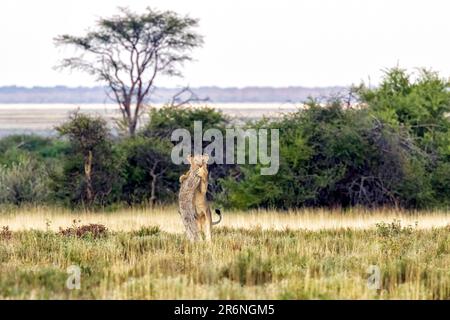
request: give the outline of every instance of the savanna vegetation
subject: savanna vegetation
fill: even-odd
[[[227,117],[219,111],[208,107],[189,107],[189,102],[198,98],[188,88],[184,89],[162,108],[150,108],[148,102],[155,89],[155,77],[180,75],[180,65],[192,58],[191,51],[202,44],[203,39],[195,30],[198,20],[173,13],[146,9],[141,15],[122,8],[117,16],[101,19],[83,36],[62,35],[54,39],[57,45],[76,49],[75,54],[62,60],[59,67],[85,71],[107,86],[108,92],[117,103],[122,119],[113,125],[100,117],[77,112],[56,128],[57,136],[11,135],[0,140],[0,298],[54,299],[69,298],[197,299],[202,298],[243,299],[367,298],[382,299],[450,299],[450,235],[448,209],[450,202],[450,81],[434,72],[422,70],[412,74],[400,68],[388,69],[380,84],[374,87],[361,84],[344,95],[306,101],[296,111],[277,118],[245,122]],[[175,205],[179,188],[179,176],[188,168],[171,162],[172,131],[185,128],[193,135],[194,121],[201,121],[204,132],[212,127],[226,133],[227,128],[279,128],[280,161],[278,174],[260,175],[261,164],[209,165],[208,198],[217,206],[226,207],[226,218],[214,231],[213,241],[192,243],[185,238]],[[79,290],[67,287],[67,280],[73,266],[80,269],[81,281]],[[379,271],[374,283],[370,283],[373,269]]]
[[[296,112],[277,119],[266,119],[242,124],[226,117],[219,111],[207,107],[197,108],[169,105],[159,109],[150,109],[148,121],[132,135],[114,134],[104,119],[79,113],[73,114],[68,121],[57,128],[58,138],[46,138],[35,136],[10,136],[0,140],[0,201],[3,206],[40,205],[55,205],[73,208],[111,208],[127,206],[169,204],[175,201],[179,186],[178,177],[187,168],[171,163],[170,152],[175,143],[170,140],[173,129],[184,128],[193,133],[193,121],[202,121],[203,129],[216,128],[224,132],[228,127],[276,128],[280,130],[280,169],[276,175],[266,176],[260,174],[260,165],[211,165],[208,197],[224,207],[240,209],[271,208],[283,210],[302,207],[391,207],[416,209],[449,207],[450,199],[450,83],[433,72],[423,70],[413,75],[397,67],[387,71],[380,85],[374,88],[363,85],[352,89],[350,97],[332,97],[325,100],[310,100]]]
[[[336,229],[316,231],[298,230],[268,230],[259,228],[241,229],[222,227],[218,229],[213,242],[190,243],[182,234],[165,232],[156,226],[149,225],[134,230],[124,231],[111,230],[97,224],[81,225],[77,220],[72,225],[58,231],[44,230],[11,231],[5,228],[0,232],[0,298],[65,299],[69,298],[96,299],[318,299],[450,299],[449,253],[450,235],[448,227],[418,230],[414,225],[402,225],[397,221],[379,224],[373,229]],[[69,290],[66,284],[73,264],[81,269],[80,288],[76,290]],[[370,268],[379,268],[375,286],[368,285],[372,272]]]

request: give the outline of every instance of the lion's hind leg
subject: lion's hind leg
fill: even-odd
[[[198,229],[202,235],[202,237],[205,237],[207,232],[207,218],[204,212],[200,212],[196,220],[197,222]]]
[[[212,239],[212,218],[210,209],[208,207],[205,217],[205,227],[204,231],[205,237],[207,241],[211,241]]]

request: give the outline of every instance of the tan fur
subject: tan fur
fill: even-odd
[[[201,178],[194,173],[189,171],[188,175],[183,177],[178,197],[179,203],[179,212],[186,230],[186,235],[189,240],[194,241],[198,240],[200,232],[197,224],[196,211],[194,203],[194,198],[195,192],[199,187],[201,182]]]
[[[211,211],[209,205],[207,201],[206,196],[208,185],[208,173],[207,162],[209,158],[207,155],[195,155],[194,157],[190,156],[187,158],[191,166],[189,171],[185,174],[180,177],[180,183],[182,183],[188,176],[190,172],[194,172],[201,179],[199,186],[195,191],[193,200],[196,213],[196,217],[195,215],[197,226],[199,231],[203,233],[208,241],[211,240],[211,230],[213,225]]]

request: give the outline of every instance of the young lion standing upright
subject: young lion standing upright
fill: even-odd
[[[213,222],[210,208],[206,198],[206,196],[208,185],[208,171],[207,164],[209,157],[208,155],[194,155],[194,157],[190,156],[187,158],[191,166],[188,172],[180,177],[180,183],[182,183],[188,176],[190,172],[194,172],[201,179],[198,187],[194,192],[194,205],[196,213],[195,218],[197,224],[198,230],[204,234],[207,240],[211,240],[212,225],[218,224],[221,220],[221,212],[217,208],[215,211],[219,216],[219,220]]]

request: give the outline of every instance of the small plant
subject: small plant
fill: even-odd
[[[272,269],[272,263],[270,259],[264,259],[253,251],[249,249],[246,251],[239,253],[236,259],[229,264],[223,267],[221,271],[221,276],[237,282],[241,285],[260,285],[272,281],[273,274]]]
[[[49,231],[51,227],[52,221],[50,219],[46,219],[45,222],[46,227],[46,231]]]
[[[400,220],[394,220],[390,223],[381,222],[376,224],[376,231],[377,235],[381,237],[380,242],[382,250],[384,254],[395,255],[399,260],[407,253],[411,246],[414,233],[414,228],[410,225],[403,227],[402,228]],[[416,221],[416,229],[418,224]]]
[[[386,237],[393,237],[401,235],[410,235],[412,234],[414,230],[412,226],[410,225],[403,227],[401,225],[401,221],[399,220],[394,219],[393,222],[389,223],[381,222],[376,224],[377,233],[379,236]],[[417,221],[416,223],[416,228],[417,226]]]
[[[160,233],[161,231],[159,227],[160,226],[144,226],[140,228],[140,229],[133,232],[133,235],[141,237],[148,236],[156,235]]]
[[[0,239],[3,240],[10,240],[12,237],[12,232],[10,231],[8,226],[3,226],[0,232]]]
[[[105,237],[108,231],[108,230],[104,225],[100,224],[91,224],[78,226],[77,222],[81,222],[74,220],[72,226],[65,229],[60,228],[59,234],[64,236],[81,238],[90,237],[95,239]]]

